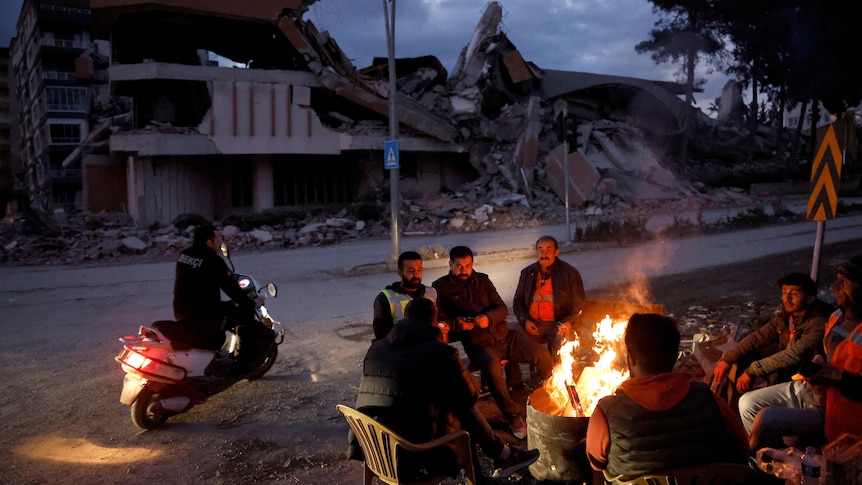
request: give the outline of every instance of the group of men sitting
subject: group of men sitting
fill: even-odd
[[[817,298],[817,284],[804,274],[794,273],[779,280],[784,308],[771,322],[744,339],[716,365],[714,380],[723,381],[734,363],[740,370],[734,384],[742,394],[738,414],[703,382],[693,382],[687,373],[674,372],[681,335],[673,319],[658,314],[634,314],[628,321],[625,337],[630,378],[613,395],[602,398],[589,420],[585,446],[590,466],[614,476],[635,476],[677,466],[712,462],[747,463],[749,455],[763,446],[777,446],[786,435],[821,444],[843,431],[862,432],[858,412],[862,410],[862,258],[860,254],[838,267],[836,282],[830,286],[840,308],[836,310]],[[513,301],[513,311],[519,325],[507,325],[508,308],[487,275],[473,270],[473,251],[462,245],[450,250],[448,273],[427,286],[422,284],[422,257],[409,251],[400,255],[397,270],[401,280],[386,287],[374,300],[374,340],[365,357],[356,407],[413,442],[425,442],[462,428],[493,462],[491,477],[503,478],[537,461],[540,452],[507,445],[477,408],[479,387],[451,342],[460,341],[470,362],[487,380],[488,388],[516,438],[525,438],[524,408],[513,401],[502,362],[531,364],[543,380],[550,377],[560,342],[573,333],[588,341],[592,335],[579,327],[577,316],[586,295],[579,271],[559,258],[560,249],[554,237],[544,236],[536,242],[537,262],[523,269]],[[800,377],[796,372],[814,359],[819,370]],[[356,444],[351,447],[351,457],[362,459]],[[764,350],[771,341],[781,347],[776,352]],[[427,465],[411,469],[420,478]],[[452,461],[431,459],[445,468]],[[476,470],[483,470],[474,451]],[[761,380],[769,386],[753,390]]]
[[[837,438],[843,433],[862,434],[862,420],[858,419],[862,411],[862,253],[836,267],[836,278],[829,288],[835,297],[837,309],[818,298],[818,286],[812,278],[802,273],[791,273],[780,279],[783,308],[766,324],[745,337],[732,348],[724,353],[714,368],[714,382],[719,384],[727,378],[733,366],[737,369],[733,385],[739,394],[738,411],[748,436],[750,449],[755,451],[764,447],[783,448],[790,446],[805,447],[811,445],[818,447]]]

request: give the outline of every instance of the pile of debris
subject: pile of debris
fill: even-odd
[[[0,226],[0,262],[22,265],[41,264],[55,265],[112,262],[125,258],[152,260],[169,260],[189,244],[194,225],[203,218],[180,217],[168,226],[137,227],[126,213],[80,213],[73,216],[58,209],[51,217],[31,211],[17,218],[6,218]],[[399,220],[404,236],[441,234],[531,227],[564,223],[566,210],[555,195],[538,191],[529,199],[522,195],[501,190],[489,194],[481,183],[464,185],[459,192],[441,194],[435,199],[403,200]],[[304,214],[274,212],[255,216],[232,216],[214,223],[223,230],[224,240],[239,251],[259,251],[335,244],[350,240],[387,238],[390,234],[390,222],[386,217],[389,205],[378,201],[371,212],[356,210],[356,204],[331,213],[320,211]],[[735,190],[717,190],[694,197],[669,200],[627,201],[614,196],[606,196],[598,203],[571,209],[571,219],[576,228],[617,219],[638,219],[659,214],[678,214],[718,207],[750,207],[759,203],[755,198]],[[695,219],[691,224],[703,224]]]
[[[697,305],[691,306],[682,314],[675,317],[679,325],[681,336],[681,355],[677,365],[679,369],[688,373],[695,379],[707,382],[711,381],[711,370],[721,355],[721,349],[726,342],[737,342],[749,333],[768,323],[779,308],[762,301],[748,301],[743,305],[735,304],[709,308]]]

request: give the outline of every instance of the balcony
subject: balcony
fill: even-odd
[[[44,38],[41,40],[41,44],[46,47],[54,47],[67,49],[82,50],[88,48],[87,43],[81,41],[64,39],[48,38]]]
[[[80,182],[82,177],[82,169],[60,169],[58,170],[49,170],[49,177],[52,183],[73,182]]]
[[[43,71],[42,76],[44,80],[72,81],[76,81],[76,76],[74,72],[48,71]]]
[[[91,12],[89,9],[70,7],[58,5],[41,4],[39,11],[39,19],[40,25],[47,24],[57,24],[67,26],[71,24],[89,27],[91,20]]]
[[[59,47],[66,48],[71,48],[84,49],[86,44],[80,41],[61,39],[42,39],[42,45],[47,46]]]

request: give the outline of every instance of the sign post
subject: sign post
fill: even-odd
[[[385,142],[384,149],[384,169],[397,169],[400,167],[399,156],[399,145],[398,140],[391,140]]]
[[[566,243],[572,243],[570,220],[569,193],[569,165],[567,137],[565,135],[565,121],[568,114],[568,104],[564,99],[559,99],[553,104],[555,120],[559,120],[559,128],[560,132],[558,136],[563,142],[563,153],[564,161],[563,165],[565,189],[564,190],[565,198],[564,202],[565,206],[566,236]]]
[[[400,252],[400,233],[398,209],[400,202],[400,192],[398,187],[399,183],[400,173],[398,158],[398,125],[396,101],[397,93],[395,57],[395,14],[396,0],[383,0],[384,16],[386,26],[389,78],[389,124],[391,141],[385,142],[384,155],[384,167],[390,170],[390,201],[392,254],[390,259],[393,263],[398,259]]]
[[[815,245],[812,263],[811,278],[816,282],[822,244],[825,233],[825,226],[826,220],[835,218],[838,200],[838,186],[842,169],[843,155],[835,131],[834,123],[828,126],[823,137],[812,165],[811,182],[812,189],[808,203],[807,214],[807,220],[817,221],[817,228]]]

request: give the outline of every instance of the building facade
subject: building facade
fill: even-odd
[[[17,35],[11,44],[12,64],[18,102],[17,120],[20,131],[19,143],[24,182],[30,205],[46,210],[60,208],[68,210],[80,209],[82,204],[82,173],[80,164],[68,166],[63,163],[87,136],[89,129],[90,90],[87,82],[80,82],[80,56],[91,49],[89,1],[85,0],[25,0],[17,25]]]

